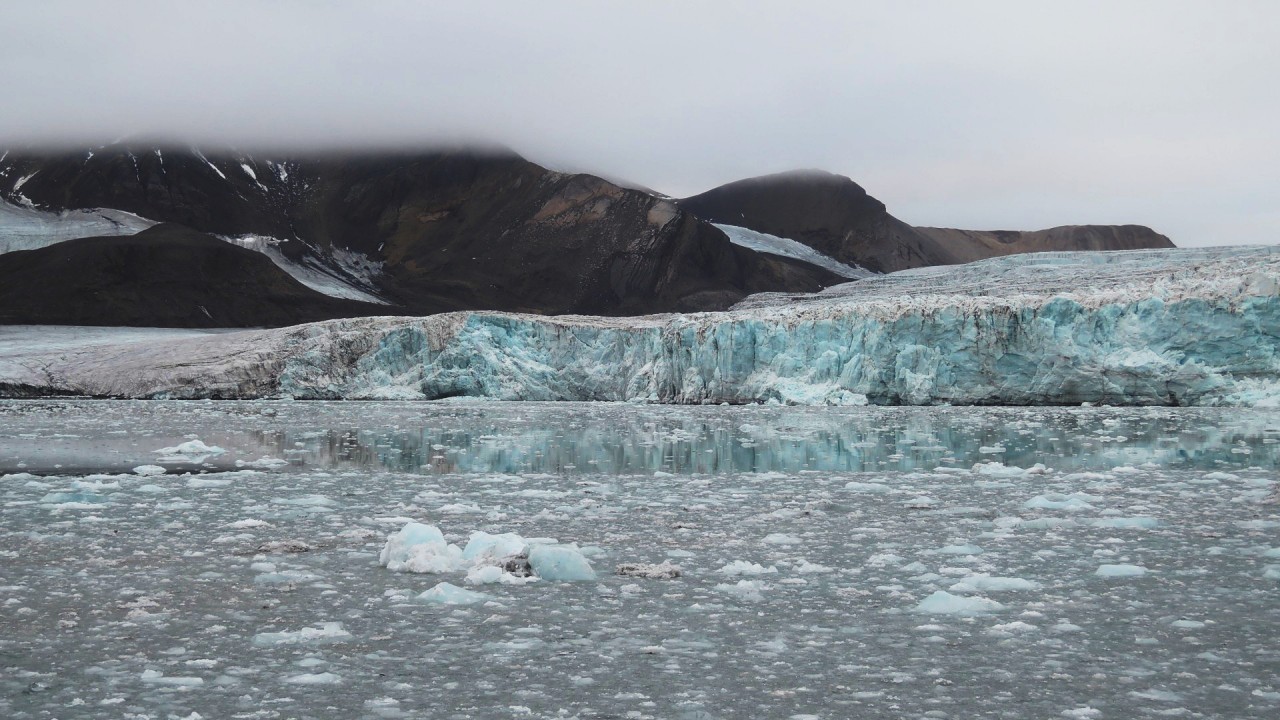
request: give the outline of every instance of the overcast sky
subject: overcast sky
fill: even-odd
[[[159,2],[33,0],[0,4],[1,144],[35,141],[98,142],[137,133],[240,144],[410,142],[468,139],[498,141],[549,167],[592,172],[682,197],[739,178],[803,166],[850,175],[907,223],[986,229],[1028,229],[1075,223],[1149,224],[1181,245],[1280,243],[1280,4],[1277,0],[1052,2],[1033,0],[942,2],[463,2],[294,0]]]

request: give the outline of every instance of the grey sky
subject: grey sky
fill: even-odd
[[[0,63],[5,89],[0,144],[41,140],[98,142],[133,133],[249,144],[480,139],[501,142],[546,165],[627,180],[675,195],[691,194],[733,179],[799,167],[816,167],[851,176],[907,223],[988,229],[1028,229],[1071,223],[1147,223],[1182,245],[1280,242],[1280,2],[1269,0],[1110,2],[643,2],[335,2],[288,0],[193,2],[13,2],[0,4]]]

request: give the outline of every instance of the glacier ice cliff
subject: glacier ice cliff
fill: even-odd
[[[274,330],[150,337],[133,329],[114,344],[100,336],[79,348],[56,328],[44,344],[40,328],[0,329],[0,386],[9,394],[68,394],[155,398],[432,399],[462,396],[515,400],[602,400],[676,403],[917,404],[1053,404],[1270,405],[1280,398],[1280,250],[1257,247],[1096,253],[1048,253],[1004,257],[966,265],[909,270],[841,285],[813,295],[755,295],[728,312],[629,318],[551,317],[485,312],[337,320]]]

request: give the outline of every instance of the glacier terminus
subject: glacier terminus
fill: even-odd
[[[626,401],[675,404],[770,403],[809,405],[905,404],[1057,405],[1063,404],[1272,406],[1280,396],[1280,253],[1269,247],[1029,254],[873,276],[812,294],[753,295],[726,312],[611,318],[470,311],[423,317],[379,317],[335,320],[279,329],[212,332],[13,327],[0,329],[0,385],[9,396],[75,395],[129,398],[439,399],[453,397],[554,401]]]

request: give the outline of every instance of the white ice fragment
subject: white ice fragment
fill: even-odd
[[[1003,577],[984,575],[973,575],[964,578],[949,588],[950,591],[959,593],[1033,591],[1041,588],[1040,584],[1036,582],[1017,577]]]
[[[935,551],[937,554],[960,555],[978,555],[984,552],[981,547],[971,544],[958,544],[945,546]]]
[[[723,583],[713,586],[716,591],[730,595],[746,601],[757,602],[764,600],[762,593],[768,586],[765,582],[758,580],[741,580],[734,584]]]
[[[159,449],[154,451],[157,454],[169,456],[207,456],[225,453],[225,449],[217,446],[211,446],[206,444],[198,439],[194,439],[177,445]]]
[[[525,539],[514,533],[491,534],[481,531],[477,531],[472,533],[462,553],[462,559],[473,565],[484,563],[491,563],[525,555],[529,549]]]
[[[133,468],[133,472],[138,475],[146,477],[151,476],[163,475],[167,472],[164,467],[156,465],[141,465]]]
[[[482,602],[491,599],[490,595],[465,589],[446,582],[442,582],[416,596],[417,601],[431,604],[452,605],[467,605]]]
[[[255,634],[252,640],[252,645],[259,646],[293,645],[302,644],[316,644],[346,641],[353,636],[342,627],[342,622],[324,622],[315,627],[305,627],[296,631],[288,631],[261,633]]]
[[[1036,496],[1024,504],[1025,509],[1063,510],[1073,512],[1093,509],[1093,506],[1086,501],[1086,497],[1079,493],[1068,495],[1057,493],[1049,493]]]
[[[440,530],[434,526],[411,521],[399,531],[389,536],[379,555],[379,563],[394,572],[440,573],[462,570],[462,550],[455,545],[446,542]]]
[[[284,682],[291,684],[308,685],[332,685],[341,683],[341,677],[333,673],[327,672],[312,674],[307,673],[295,675],[285,678]]]
[[[764,543],[778,545],[796,545],[802,543],[801,539],[792,535],[780,533],[770,533],[763,540]]]
[[[544,580],[555,581],[591,581],[596,579],[596,575],[586,558],[578,549],[570,546],[552,545],[536,545],[529,551],[529,563],[535,574]]]
[[[765,574],[773,574],[778,572],[775,566],[766,566],[742,560],[735,560],[721,567],[717,572],[720,574],[728,576],[753,576]]]
[[[1146,574],[1147,569],[1141,566],[1132,564],[1101,564],[1094,574],[1100,577],[1116,578],[1129,577],[1137,577]]]
[[[149,669],[143,672],[140,679],[145,683],[183,687],[195,687],[203,685],[204,681],[202,678],[189,676],[164,676],[160,671]]]
[[[955,595],[948,592],[939,590],[931,594],[915,606],[912,611],[917,613],[946,615],[973,616],[1001,611],[1005,607],[1000,603],[986,598]]]
[[[997,461],[973,464],[972,472],[980,475],[999,478],[1018,478],[1030,475],[1042,475],[1047,473],[1048,469],[1042,463],[1038,463],[1029,468],[1025,469],[1017,466],[1007,465]]]

